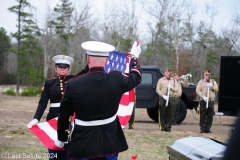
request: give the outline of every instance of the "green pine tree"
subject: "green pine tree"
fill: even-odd
[[[44,78],[43,77],[43,61],[40,61],[44,59],[43,58],[42,50],[39,43],[37,38],[41,35],[38,28],[34,23],[29,21],[28,25],[24,25],[23,27],[23,31],[24,31],[22,35],[23,40],[22,41],[22,45],[20,49],[20,54],[21,58],[19,60],[20,71],[22,79],[22,83],[30,85],[40,85],[40,82],[42,82]]]
[[[11,46],[10,38],[7,34],[7,33],[4,28],[1,27],[0,30],[0,68],[4,67],[3,66],[3,64],[5,57],[4,58],[4,53],[8,52]]]
[[[57,5],[54,9],[54,11],[57,15],[57,17],[55,21],[51,21],[51,25],[54,26],[55,26],[55,31],[56,35],[58,35],[60,39],[60,43],[59,46],[61,47],[61,51],[64,53],[68,53],[68,38],[69,40],[70,36],[73,36],[72,31],[72,26],[71,21],[72,13],[74,9],[71,5],[73,4],[67,0],[59,0],[61,1],[61,5],[57,4]]]
[[[18,4],[7,9],[11,12],[16,14],[17,16],[17,32],[12,34],[13,37],[17,39],[17,49],[15,52],[17,55],[17,86],[16,90],[18,95],[19,93],[19,85],[22,84],[27,84],[29,83],[30,85],[34,84],[33,79],[40,76],[37,74],[41,73],[41,69],[39,67],[39,59],[41,56],[41,50],[37,42],[36,36],[40,35],[39,34],[38,29],[34,22],[32,20],[32,14],[28,13],[25,11],[27,8],[31,8],[33,6],[26,0],[16,0]]]

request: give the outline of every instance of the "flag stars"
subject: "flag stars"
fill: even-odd
[[[107,64],[106,65],[105,70],[108,74],[111,70],[117,70],[123,73],[125,73],[127,68],[126,63],[128,62],[126,62],[128,58],[126,55],[126,54],[119,53],[115,52],[111,53],[110,52]]]
[[[113,53],[110,58],[112,60],[114,58]]]

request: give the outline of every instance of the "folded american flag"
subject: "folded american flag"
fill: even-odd
[[[29,129],[32,133],[36,135],[36,136],[44,145],[46,147],[50,149],[59,150],[63,150],[63,148],[61,149],[56,146],[55,146],[54,142],[57,138],[57,118],[44,122],[42,122],[37,124],[30,128]],[[123,94],[121,99],[117,113],[120,123],[123,129],[126,126],[131,116],[133,110],[135,94],[134,93],[134,89],[130,91]],[[106,72],[110,72],[112,70],[118,70],[122,72],[123,74],[125,73],[129,73],[129,65],[130,59],[128,58],[128,54],[117,52],[113,51],[115,52],[110,52],[107,65],[106,64],[105,70]]]

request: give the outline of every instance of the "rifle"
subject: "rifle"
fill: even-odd
[[[168,97],[166,103],[166,108],[168,106],[169,98],[170,90],[169,86],[168,88],[167,97]],[[168,82],[168,86],[170,84],[170,79]]]
[[[206,108],[208,108],[208,104],[209,94],[209,86],[207,89],[207,97]]]
[[[206,108],[208,108],[208,104],[209,96],[209,87],[207,87],[207,97]],[[210,81],[211,80],[207,80],[208,84]]]

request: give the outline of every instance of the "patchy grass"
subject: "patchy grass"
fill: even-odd
[[[48,159],[46,158],[45,158],[47,153],[46,149],[41,148],[37,148],[27,147],[28,148],[22,147],[15,147],[17,146],[10,147],[4,146],[0,144],[1,151],[1,157],[0,159],[4,160],[15,159],[30,159],[39,160]]]
[[[139,131],[133,130],[126,130],[128,129],[124,130],[127,140],[129,147],[127,151],[120,154],[119,155],[119,159],[122,160],[127,160],[132,158],[130,157],[138,153],[138,158],[136,159],[143,160],[148,160],[152,159],[157,160],[164,160],[168,159],[169,155],[167,153],[167,148],[166,150],[167,145],[172,145],[177,138],[178,140],[178,135],[174,135],[163,132],[157,130],[153,131],[144,131],[140,134]]]
[[[226,144],[231,134],[231,129],[235,119],[234,117],[222,116],[214,116],[214,120],[212,128],[213,134],[199,134],[200,128],[199,130],[198,120],[194,119],[191,115],[188,115],[182,124],[177,126],[172,126],[172,132],[163,132],[159,130],[158,124],[153,122],[147,115],[146,110],[142,109],[136,109],[136,122],[133,130],[129,130],[127,126],[124,131],[128,144],[129,148],[128,150],[119,154],[119,160],[131,160],[131,156],[138,154],[137,160],[167,160],[169,156],[167,152],[167,145],[171,146],[177,139],[184,138],[190,136],[199,136],[212,138]],[[26,124],[31,121],[36,110],[39,99],[39,97],[26,97],[18,96],[14,97],[12,96],[0,95],[0,136],[1,134],[0,143],[0,154],[18,155],[21,154],[32,155],[36,157],[24,158],[25,159],[34,160],[38,159],[44,160],[48,158],[39,158],[35,155],[44,156],[48,151],[38,139],[27,129]],[[41,121],[45,121],[47,110],[47,108],[41,120]],[[10,158],[0,158],[2,160],[9,160]],[[13,159],[23,159],[21,158],[11,158]]]

